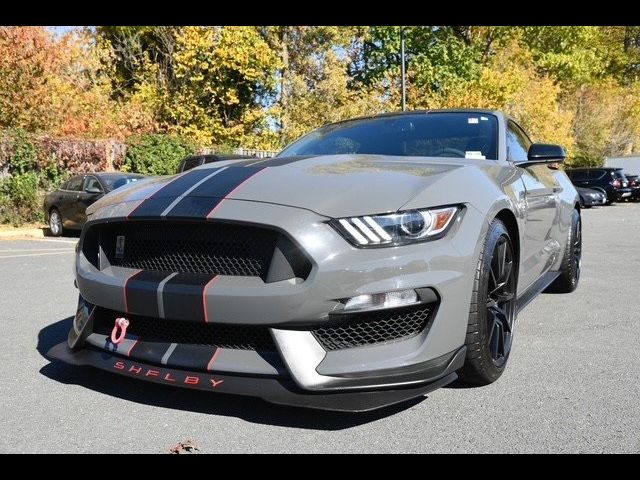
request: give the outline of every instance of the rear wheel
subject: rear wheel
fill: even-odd
[[[516,315],[516,293],[517,265],[511,240],[505,225],[496,218],[490,226],[476,270],[466,338],[467,353],[464,366],[458,373],[463,382],[474,385],[485,385],[493,382],[499,378],[505,369],[512,346],[513,328]]]
[[[559,293],[569,293],[574,291],[577,287],[579,282],[581,265],[582,244],[581,227],[581,218],[578,210],[574,210],[572,216],[571,226],[566,243],[564,258],[560,270],[560,276],[547,288],[546,292]]]
[[[49,230],[51,235],[55,237],[61,236],[63,232],[62,218],[58,210],[55,208],[51,210],[49,217]]]

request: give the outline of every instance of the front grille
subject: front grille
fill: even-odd
[[[126,316],[131,322],[126,332],[141,338],[140,341],[215,346],[220,348],[269,352],[275,351],[275,346],[268,328],[259,326],[219,324],[211,324],[181,321],[175,321],[125,314],[104,309],[98,309],[94,318],[94,332],[110,336],[114,323],[114,319],[120,316]]]
[[[83,251],[89,260],[99,269],[109,265],[151,271],[237,276],[257,276],[269,283],[295,277],[306,278],[312,267],[306,256],[284,235],[272,229],[221,222],[130,221],[130,222],[96,224],[88,228],[83,240]],[[124,251],[117,252],[118,236]],[[101,259],[96,252],[102,250]]]
[[[241,276],[265,276],[277,241],[277,232],[258,228],[219,223],[205,224],[195,223],[173,224],[149,223],[144,225],[134,224],[123,224],[113,230],[116,236],[121,235],[125,237],[124,257],[120,258],[113,258],[110,264],[124,267],[147,270],[171,272],[210,274]]]
[[[342,319],[337,319],[327,326],[312,330],[313,334],[325,350],[329,351],[403,340],[417,335],[427,328],[434,308],[434,304],[428,304],[411,307],[346,315],[341,315]]]

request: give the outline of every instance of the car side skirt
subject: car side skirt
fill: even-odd
[[[535,282],[522,294],[517,298],[517,311],[519,313],[541,293],[560,275],[560,272],[554,271],[546,273]]]

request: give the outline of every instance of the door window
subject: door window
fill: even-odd
[[[84,184],[84,190],[85,192],[90,190],[91,189],[96,189],[100,191],[102,191],[102,187],[97,178],[92,176],[88,176],[90,177],[86,177]]]
[[[84,177],[80,176],[76,177],[74,177],[70,180],[69,181],[67,185],[67,190],[74,191],[80,191],[83,183]]]

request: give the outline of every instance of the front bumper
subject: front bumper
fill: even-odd
[[[49,358],[78,366],[90,366],[129,377],[165,385],[227,394],[256,397],[275,404],[334,411],[353,412],[363,412],[382,408],[423,396],[456,380],[457,376],[455,372],[459,358],[464,358],[464,348],[452,357],[451,363],[439,377],[429,382],[422,382],[412,386],[350,392],[309,393],[299,388],[293,380],[273,377],[250,377],[242,375],[217,374],[183,370],[148,364],[94,349],[83,349],[73,352],[65,341],[51,348],[47,354]]]
[[[590,195],[586,195],[582,197],[583,199],[583,204],[586,206],[595,206],[602,205],[606,204],[606,196],[604,195],[599,195],[594,197]]]
[[[484,217],[471,207],[467,207],[445,238],[427,243],[400,247],[361,250],[351,246],[326,223],[327,219],[309,211],[275,205],[229,200],[218,213],[220,218],[255,225],[268,217],[270,227],[286,232],[308,256],[312,264],[311,272],[304,281],[282,281],[267,283],[256,277],[221,276],[212,287],[191,298],[183,291],[180,298],[170,299],[171,292],[165,289],[164,300],[181,305],[171,319],[177,322],[193,321],[190,306],[204,304],[206,321],[216,324],[259,326],[268,329],[276,349],[275,356],[256,351],[243,351],[224,348],[216,354],[215,365],[162,363],[158,357],[143,356],[142,351],[161,351],[171,345],[147,345],[145,349],[123,346],[120,352],[113,350],[103,336],[96,335],[89,320],[80,322],[83,326],[71,332],[69,345],[90,364],[95,365],[95,355],[82,352],[97,351],[111,361],[117,357],[125,361],[202,375],[227,375],[262,381],[269,378],[279,384],[293,385],[297,395],[308,395],[312,404],[323,394],[335,400],[338,395],[398,391],[399,398],[405,398],[410,390],[423,391],[445,379],[452,381],[454,372],[461,367],[464,359],[464,344],[474,272],[477,259],[477,240],[485,227]],[[426,329],[418,334],[401,340],[334,350],[324,348],[310,330],[330,323],[334,313],[342,306],[338,299],[404,289],[428,291],[439,300]],[[84,304],[127,314],[157,317],[158,307],[154,305],[153,312],[136,310],[155,303],[156,286],[141,281],[127,282],[136,272],[126,268],[110,266],[98,270],[80,248],[76,265],[77,281],[81,296],[79,315],[91,316],[91,311]],[[122,221],[127,209],[120,205],[113,212],[106,211],[90,223]],[[137,304],[130,302],[132,293],[148,300]],[[235,381],[230,381],[229,393],[244,393],[234,389]],[[123,374],[111,365],[108,369]]]

